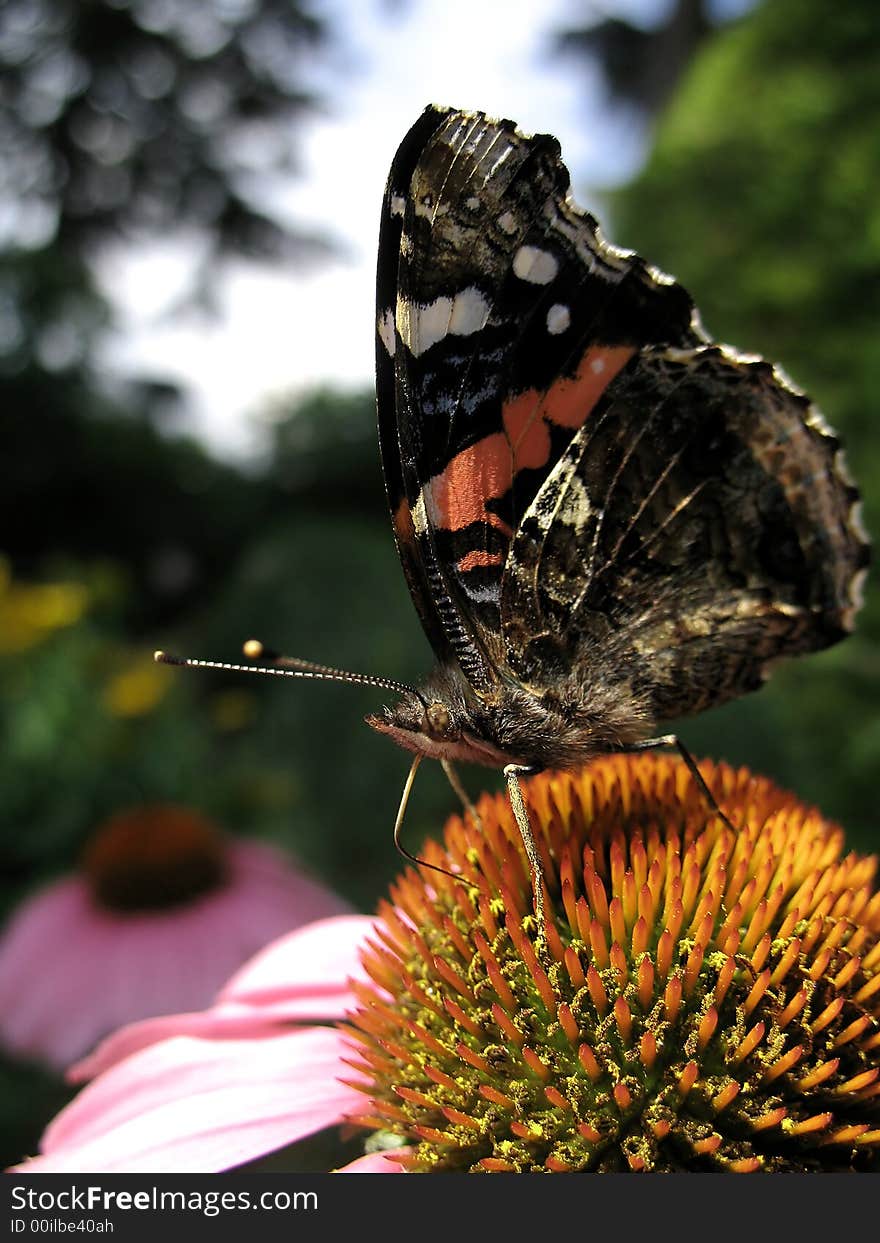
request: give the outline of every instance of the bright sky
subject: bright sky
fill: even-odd
[[[601,92],[580,63],[547,55],[553,33],[582,21],[587,6],[571,0],[414,0],[399,6],[386,0],[330,0],[320,7],[335,14],[346,46],[345,65],[321,76],[325,97],[337,96],[330,115],[311,122],[304,132],[304,175],[283,192],[280,203],[299,221],[337,235],[345,256],[311,273],[236,265],[222,284],[223,314],[217,321],[195,314],[174,318],[168,315],[191,273],[184,248],[157,244],[147,252],[116,254],[103,263],[102,278],[108,293],[122,305],[119,330],[105,357],[109,369],[152,374],[184,383],[195,401],[196,430],[218,453],[239,458],[259,444],[257,413],[274,395],[299,393],[323,382],[348,387],[372,384],[375,262],[379,208],[389,165],[400,139],[429,101],[510,116],[526,131],[550,131],[560,139],[579,200],[589,201],[589,186],[627,174],[636,155],[632,142],[600,112]],[[597,16],[606,8],[652,11],[662,6],[662,0],[591,5]]]

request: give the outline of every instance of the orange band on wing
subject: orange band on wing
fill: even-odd
[[[487,509],[487,501],[504,496],[510,489],[514,476],[522,469],[539,469],[547,465],[551,450],[550,424],[577,430],[584,424],[607,386],[638,350],[632,346],[611,347],[595,346],[587,350],[573,376],[560,379],[545,392],[535,389],[524,391],[503,405],[502,414],[505,431],[490,435],[463,450],[451,460],[444,471],[430,480],[425,490],[426,509],[436,527],[460,531],[476,521],[501,529],[508,537],[513,533],[500,517]]]
[[[503,496],[511,488],[513,467],[510,444],[506,436],[499,432],[484,438],[457,454],[449,463],[445,470],[430,481],[426,489],[426,502],[429,514],[436,526],[451,530],[461,530],[475,522],[483,522],[501,529],[508,536],[513,533],[500,517],[486,510],[486,500]]]
[[[402,498],[392,518],[393,527],[397,540],[407,545],[415,545],[415,533],[410,506],[406,498]]]
[[[479,549],[472,549],[458,561],[457,568],[459,572],[464,573],[474,569],[496,567],[501,566],[505,559],[503,553]]]
[[[505,427],[512,446],[517,469],[546,465],[550,445],[547,422],[577,430],[586,422],[606,387],[637,351],[635,347],[596,347],[586,350],[574,376],[561,378],[545,392],[533,389],[520,394],[504,405],[502,412]]]

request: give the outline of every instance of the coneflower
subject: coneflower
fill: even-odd
[[[548,887],[546,941],[536,941],[527,871],[506,800],[484,797],[479,806],[481,828],[456,818],[446,828],[444,848],[428,848],[426,860],[460,873],[460,882],[436,872],[407,872],[381,909],[383,927],[363,961],[376,987],[356,985],[360,1007],[351,1020],[370,1103],[358,1120],[408,1140],[410,1170],[518,1171],[843,1169],[860,1166],[880,1143],[880,896],[872,892],[876,860],[843,853],[843,832],[768,781],[721,766],[701,769],[736,832],[711,812],[680,761],[648,755],[604,759],[578,774],[537,777],[527,791]]]
[[[874,891],[875,860],[845,852],[842,831],[765,779],[720,765],[700,767],[729,824],[713,812],[680,761],[657,755],[603,758],[577,774],[538,776],[524,785],[546,877],[546,935],[538,935],[522,842],[505,797],[482,796],[475,819],[455,817],[423,856],[454,876],[423,868],[406,870],[374,920],[352,917],[315,923],[271,946],[229,984],[209,1011],[123,1028],[81,1066],[78,1077],[97,1076],[49,1127],[41,1156],[20,1167],[26,1170],[156,1171],[229,1169],[283,1148],[289,1169],[297,1170],[297,1141],[326,1129],[370,1131],[363,1156],[341,1149],[337,1169],[381,1171],[819,1171],[870,1169],[880,1144],[880,899]]]

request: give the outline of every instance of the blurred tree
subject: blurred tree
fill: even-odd
[[[138,631],[167,622],[197,600],[207,604],[236,560],[244,544],[269,513],[270,498],[259,481],[213,459],[200,445],[184,437],[166,438],[153,425],[147,413],[162,394],[144,396],[131,385],[127,404],[94,389],[79,368],[62,379],[31,365],[8,381],[4,442],[7,450],[0,458],[0,527],[3,547],[19,574],[53,573],[66,563],[84,564],[96,559],[115,562],[130,580],[119,620]],[[6,384],[0,379],[0,402]]]
[[[327,42],[327,26],[297,0],[18,0],[7,0],[0,14],[0,139],[4,150],[5,184],[1,183],[13,241],[56,243],[64,253],[81,254],[112,236],[159,235],[191,228],[210,234],[214,255],[230,252],[275,259],[310,255],[315,242],[266,214],[252,192],[255,177],[293,168],[297,124],[316,101],[308,86],[309,58]]]
[[[226,255],[302,264],[327,254],[328,243],[268,213],[265,189],[273,177],[295,171],[300,123],[314,105],[314,58],[332,45],[328,25],[297,0],[10,0],[0,7],[0,397],[6,452],[0,465],[0,538],[18,573],[53,572],[58,558],[113,558],[129,572],[133,589],[126,597],[126,621],[141,625],[162,622],[219,579],[266,508],[257,485],[216,464],[190,441],[164,438],[155,430],[183,400],[175,387],[152,379],[108,385],[91,360],[113,313],[94,282],[91,264],[107,245],[181,236],[202,263],[193,294],[204,295]]]
[[[654,21],[646,14],[647,24],[639,24],[617,15],[596,18],[596,5],[591,2],[586,7],[590,20],[586,26],[574,27],[561,32],[556,41],[557,50],[577,59],[599,64],[610,96],[616,103],[632,108],[645,120],[657,115],[671,97],[697,49],[721,21],[731,17],[728,7],[709,0],[673,0],[662,5],[659,17]],[[749,7],[747,0],[734,9]]]
[[[108,814],[131,803],[164,799],[202,808],[231,833],[267,835],[295,850],[355,901],[371,908],[381,881],[398,866],[389,835],[406,760],[377,737],[378,764],[363,763],[370,738],[357,713],[378,705],[344,687],[305,697],[284,685],[182,673],[152,664],[151,647],[178,639],[186,650],[235,658],[242,639],[271,619],[272,638],[312,648],[320,632],[323,658],[395,669],[402,663],[385,650],[395,618],[384,583],[393,581],[408,608],[382,501],[372,396],[319,395],[279,422],[270,459],[249,474],[217,462],[191,440],[162,434],[183,395],[154,378],[108,382],[95,359],[113,314],[92,274],[104,247],[178,236],[201,261],[193,296],[207,297],[225,256],[302,265],[327,254],[327,242],[273,216],[266,204],[276,176],[295,171],[300,124],[315,101],[310,88],[316,60],[330,49],[329,27],[299,0],[6,0],[0,9],[0,399],[4,451],[0,463],[0,744],[0,917],[34,885],[74,866],[85,836]],[[0,1066],[0,1142],[9,1162],[32,1148],[62,1086],[5,1060]],[[350,511],[328,531],[325,499],[329,488]],[[363,531],[350,514],[369,493],[376,521]],[[353,604],[340,610],[339,581],[349,584]],[[384,621],[370,627],[377,591]]]
[[[262,418],[269,426],[269,449],[264,478],[288,502],[318,512],[330,510],[334,513],[357,511],[388,522],[377,442],[375,395],[372,390],[342,392],[324,387],[296,400],[283,399],[266,410]]]
[[[643,174],[615,196],[611,235],[678,276],[690,288],[712,333],[779,362],[809,391],[847,441],[849,461],[864,493],[868,529],[880,530],[880,442],[875,411],[880,383],[880,159],[880,76],[877,72],[880,10],[874,0],[852,0],[830,13],[821,0],[775,0],[704,44],[659,125],[655,147]],[[880,595],[872,587],[855,636],[826,653],[782,666],[762,693],[682,726],[689,743],[775,775],[843,821],[856,839],[877,847],[876,775],[880,767]]]

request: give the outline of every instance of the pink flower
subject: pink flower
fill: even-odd
[[[364,1097],[349,1081],[356,1078],[345,1062],[352,1052],[342,1031],[326,1025],[340,1018],[356,1003],[351,984],[366,977],[357,955],[374,922],[362,916],[341,916],[320,921],[286,936],[265,949],[227,984],[210,1010],[143,1021],[110,1036],[92,1056],[75,1068],[74,1079],[97,1076],[54,1120],[43,1137],[41,1155],[17,1168],[29,1172],[215,1172],[246,1163],[333,1125],[342,1125],[347,1115],[363,1107]],[[351,1172],[400,1172],[394,1152],[369,1154],[344,1167]]]
[[[846,850],[843,831],[788,794],[746,771],[704,764],[705,779],[726,816],[714,816],[681,761],[648,755],[605,757],[578,773],[535,776],[526,786],[527,807],[538,830],[545,885],[543,919],[535,911],[530,870],[507,799],[483,796],[474,817],[452,817],[440,843],[425,842],[423,860],[435,868],[401,874],[374,919],[350,915],[317,922],[270,946],[229,983],[210,1010],[135,1024],[110,1037],[74,1074],[96,1077],[45,1131],[41,1155],[18,1169],[61,1172],[188,1172],[229,1170],[271,1153],[295,1168],[306,1161],[288,1146],[329,1129],[371,1131],[367,1155],[340,1167],[357,1172],[781,1171],[874,1169],[880,1149],[877,1106],[880,1095],[880,897],[875,888],[876,860]]]
[[[81,871],[51,884],[22,903],[0,937],[0,1045],[14,1055],[40,1060],[60,1069],[91,1050],[99,1039],[128,1022],[207,1006],[228,976],[269,940],[315,919],[349,910],[342,900],[294,867],[277,850],[262,842],[224,839],[191,810],[173,807],[145,807],[119,814],[103,827],[88,846]]]

